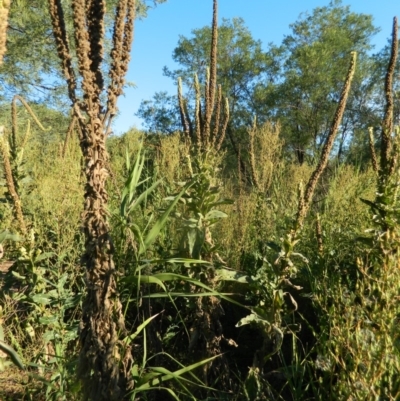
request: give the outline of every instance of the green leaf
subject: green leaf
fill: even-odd
[[[7,231],[2,231],[0,234],[0,243],[2,243],[7,240],[16,241],[14,242],[21,241],[21,237],[16,234],[13,234]]]
[[[34,263],[37,263],[41,261],[49,258],[55,255],[55,253],[53,252],[45,252],[40,254],[35,258]]]
[[[0,340],[0,350],[1,350],[9,356],[14,364],[19,368],[22,370],[25,370],[25,367],[20,357],[16,351],[10,346],[3,341]]]
[[[158,367],[150,368],[154,371],[153,375],[147,376],[140,380],[135,390],[138,392],[139,391],[147,390],[156,387],[160,384],[164,382],[173,379],[180,380],[184,379],[181,376],[191,371],[212,361],[221,355],[217,355],[212,357],[177,370],[172,372],[164,368]],[[152,378],[154,377],[155,372],[159,377]]]
[[[262,318],[254,313],[251,313],[251,314],[241,319],[240,320],[236,325],[236,327],[239,327],[253,323],[270,326],[271,324],[270,322],[265,319]]]
[[[53,299],[53,297],[46,294],[36,294],[30,297],[30,298],[33,302],[34,303],[40,305],[46,305],[50,304]]]
[[[206,215],[204,219],[206,220],[210,220],[217,219],[226,218],[228,215],[225,213],[221,211],[217,210],[210,210]]]
[[[163,287],[164,291],[167,291],[163,283],[163,282],[172,281],[185,281],[204,289],[211,293],[215,293],[220,297],[225,300],[233,304],[246,308],[245,306],[229,297],[226,296],[222,293],[217,292],[200,281],[194,279],[186,276],[174,273],[157,273],[157,274],[146,276],[140,276],[140,282],[157,284]],[[130,278],[130,280],[137,280],[139,279],[138,275]]]
[[[220,268],[215,271],[216,276],[219,280],[228,281],[232,281],[240,283],[250,283],[254,281],[251,277],[245,274],[233,270],[223,269],[225,268]]]
[[[147,319],[141,324],[140,324],[135,332],[126,337],[122,340],[125,344],[129,345],[140,333],[153,319],[157,317],[160,313],[157,314]]]
[[[164,212],[160,218],[155,223],[150,231],[146,236],[144,240],[139,249],[139,255],[143,254],[150,246],[154,242],[165,225],[167,221],[169,215],[185,192],[195,183],[191,182],[184,187],[180,193],[176,196],[174,200]]]

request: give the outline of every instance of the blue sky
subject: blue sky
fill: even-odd
[[[212,12],[212,0],[167,0],[167,2],[150,11],[146,19],[136,22],[135,33],[130,66],[127,79],[135,84],[137,88],[127,88],[124,96],[120,98],[118,103],[120,114],[114,123],[114,133],[119,134],[126,132],[131,127],[143,128],[140,119],[134,115],[143,99],[150,99],[156,91],[167,91],[172,94],[177,91],[171,79],[163,76],[162,69],[165,65],[174,69],[174,63],[172,59],[172,53],[177,44],[180,35],[191,37],[191,30],[211,24]],[[285,35],[290,33],[289,25],[297,20],[300,14],[306,12],[311,12],[314,8],[328,5],[330,0],[219,0],[219,22],[223,18],[242,17],[255,39],[261,40],[265,49],[270,42],[280,44]],[[375,26],[380,27],[381,31],[372,39],[376,50],[383,48],[391,34],[392,21],[395,15],[400,16],[400,3],[396,0],[343,0],[343,5],[350,5],[352,11],[373,15]]]

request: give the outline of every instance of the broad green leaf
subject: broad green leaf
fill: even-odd
[[[25,367],[19,355],[18,354],[11,346],[0,340],[0,349],[10,357],[12,361],[16,366],[22,370],[25,370]]]
[[[232,270],[225,269],[223,268],[218,268],[220,269],[216,269],[215,273],[217,278],[224,281],[232,281],[240,283],[250,283],[254,281],[251,277],[245,274]]]
[[[221,211],[217,210],[210,210],[206,215],[204,219],[206,220],[210,220],[217,219],[226,218],[228,215],[225,213]]]
[[[141,391],[149,389],[158,386],[159,384],[172,379],[182,380],[182,375],[191,371],[212,361],[221,355],[217,355],[212,357],[175,371],[171,372],[164,368],[151,368],[160,377],[158,378],[156,377],[154,378],[146,376],[141,380],[139,381],[136,391]]]
[[[143,254],[150,246],[154,242],[165,225],[167,221],[169,215],[185,192],[195,183],[191,182],[184,187],[180,193],[176,196],[174,200],[164,212],[160,218],[155,223],[150,231],[146,236],[143,242],[139,249],[139,255]]]
[[[147,319],[143,323],[139,325],[136,331],[123,339],[123,342],[128,345],[133,341],[148,324],[155,318],[159,315],[159,313]]]

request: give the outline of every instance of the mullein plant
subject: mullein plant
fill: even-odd
[[[49,11],[61,65],[67,84],[69,98],[72,104],[73,114],[77,121],[80,145],[84,161],[84,174],[86,179],[82,222],[85,239],[85,250],[82,260],[85,267],[87,293],[83,303],[83,311],[80,329],[80,338],[81,348],[78,373],[83,385],[83,398],[95,400],[120,400],[127,396],[133,384],[131,369],[133,357],[130,345],[121,341],[127,333],[117,285],[117,272],[113,256],[114,251],[108,219],[108,194],[106,190],[106,183],[108,176],[108,153],[106,147],[106,139],[111,129],[111,123],[117,111],[117,98],[122,94],[129,62],[136,8],[136,0],[118,0],[114,14],[114,26],[112,38],[111,63],[107,89],[102,70],[104,48],[106,3],[104,0],[75,0],[71,1],[76,54],[72,54],[67,32],[62,0],[48,0]],[[77,69],[73,61],[77,59]],[[78,83],[82,87],[78,90]]]
[[[6,51],[6,41],[7,33],[8,21],[8,17],[10,5],[10,0],[1,0],[0,3],[0,64],[2,64],[4,55]]]
[[[264,367],[271,357],[279,351],[282,345],[285,333],[299,329],[288,323],[290,317],[297,309],[297,304],[292,294],[302,288],[292,283],[298,272],[295,259],[308,263],[306,258],[295,251],[296,244],[300,241],[302,228],[310,208],[316,186],[328,163],[330,153],[342,119],[356,66],[356,53],[352,52],[351,61],[333,120],[318,163],[305,188],[300,182],[298,196],[298,206],[296,215],[292,225],[286,235],[282,238],[280,244],[269,242],[268,244],[277,255],[271,263],[264,257],[264,265],[253,279],[255,284],[254,290],[259,293],[259,304],[253,307],[252,313],[239,321],[237,325],[239,327],[248,323],[261,329],[263,334],[263,341],[261,346],[255,354],[252,365],[245,383],[245,394],[250,401],[258,398],[268,385],[264,378]],[[256,186],[258,181],[253,171],[253,180]]]
[[[195,102],[195,115],[193,119],[189,117],[186,99],[183,97],[181,80],[178,80],[178,99],[184,139],[188,146],[189,151],[186,157],[186,163],[191,185],[182,197],[183,208],[177,215],[181,228],[181,239],[178,252],[180,256],[208,262],[209,263],[193,264],[186,272],[189,276],[211,289],[216,290],[219,283],[218,270],[225,264],[218,252],[218,244],[212,236],[212,227],[228,215],[218,209],[218,206],[232,202],[221,197],[222,183],[218,174],[223,155],[221,151],[229,120],[229,100],[223,96],[221,85],[217,85],[217,44],[218,38],[217,15],[217,0],[213,1],[212,35],[210,57],[210,66],[207,70],[204,88],[204,100],[202,100],[202,89],[196,74],[194,78]],[[189,290],[198,292],[199,296],[191,307],[191,314],[189,349],[195,359],[212,357],[221,354],[223,342],[233,346],[234,342],[224,338],[220,319],[224,312],[219,297],[214,295],[205,297],[201,296],[201,287],[194,286]],[[202,379],[210,385],[217,378],[223,381],[229,379],[229,371],[225,358],[219,358],[203,367]]]
[[[397,22],[395,17],[393,25],[391,54],[385,80],[385,92],[386,102],[380,135],[380,159],[375,153],[373,143],[373,128],[369,130],[373,170],[377,173],[377,189],[375,201],[360,199],[370,207],[372,216],[372,227],[367,231],[368,235],[357,238],[359,243],[365,246],[356,259],[357,273],[355,284],[346,294],[339,288],[335,301],[325,300],[324,304],[329,306],[329,327],[327,335],[318,345],[319,359],[326,362],[321,374],[322,382],[330,399],[376,400],[374,399],[396,400],[400,399],[400,337],[398,328],[400,313],[399,297],[400,267],[399,259],[400,245],[400,207],[398,193],[400,178],[398,163],[400,140],[400,128],[394,126],[393,119],[394,102],[393,83],[398,51]]]

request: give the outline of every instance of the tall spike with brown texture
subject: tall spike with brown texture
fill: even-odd
[[[78,64],[82,84],[83,100],[77,98],[75,74],[72,68],[72,57],[68,44],[61,0],[48,0],[58,52],[68,85],[69,94],[77,122],[81,149],[84,157],[86,178],[84,212],[82,216],[85,239],[85,253],[82,259],[86,268],[87,295],[84,301],[80,333],[81,349],[78,374],[84,385],[84,396],[85,400],[110,401],[125,399],[130,387],[130,367],[132,358],[130,349],[122,345],[120,336],[125,332],[124,318],[117,290],[113,257],[113,249],[107,217],[108,196],[105,186],[108,174],[107,167],[108,155],[105,144],[111,121],[116,112],[117,97],[121,94],[128,65],[130,48],[133,38],[133,24],[135,12],[135,0],[119,0],[117,7],[114,28],[112,58],[110,74],[111,80],[108,89],[108,98],[106,112],[102,102],[103,82],[100,69],[103,55],[105,0],[73,0],[72,4]]]
[[[327,138],[323,147],[321,156],[318,164],[316,168],[313,172],[305,188],[304,201],[299,203],[294,230],[295,232],[301,228],[311,203],[315,188],[322,173],[327,166],[329,155],[333,146],[335,138],[345,110],[347,100],[355,70],[356,64],[356,52],[352,52],[352,56],[350,66],[345,81],[340,97],[340,98]]]
[[[375,150],[375,142],[374,138],[373,127],[369,127],[369,145],[371,154],[371,158],[372,162],[373,170],[377,173],[379,169],[378,167],[378,163]]]
[[[74,106],[77,106],[76,91],[76,82],[75,73],[72,64],[72,56],[70,52],[70,48],[66,29],[64,15],[61,0],[49,0],[49,11],[51,18],[54,38],[56,42],[58,55],[62,63],[62,71],[67,82],[68,90],[68,94]]]
[[[382,124],[381,141],[381,152],[380,167],[383,174],[383,178],[385,178],[389,172],[391,161],[391,136],[393,129],[393,109],[394,105],[393,92],[393,80],[395,69],[398,53],[398,27],[397,18],[394,16],[393,24],[392,37],[391,54],[385,79],[385,88],[384,88],[386,100],[385,112]],[[386,185],[383,182],[382,185]]]
[[[183,97],[182,90],[182,82],[181,78],[178,78],[178,101],[180,114],[181,122],[184,132],[185,138],[190,141],[190,128],[188,120],[188,117],[186,112],[185,101]]]
[[[4,55],[6,51],[6,41],[8,22],[8,17],[10,4],[10,0],[0,0],[0,65],[2,64]]]
[[[113,33],[113,48],[111,53],[112,61],[111,67],[109,73],[111,80],[108,89],[108,93],[107,110],[104,117],[104,121],[108,121],[107,125],[108,125],[106,134],[108,135],[111,121],[116,114],[116,106],[118,97],[123,93],[123,87],[125,83],[125,77],[128,69],[130,58],[130,51],[133,40],[133,27],[135,16],[136,4],[136,0],[120,0],[117,7],[116,16]]]
[[[5,176],[8,193],[12,201],[13,207],[14,215],[17,221],[22,234],[26,234],[26,228],[25,221],[23,215],[21,202],[20,198],[16,189],[10,161],[10,154],[9,145],[7,141],[3,132],[0,132],[0,153],[2,157],[3,161],[4,176]],[[4,127],[1,127],[3,131],[4,131]]]
[[[212,35],[211,41],[210,62],[209,79],[207,83],[208,90],[205,99],[205,111],[204,132],[203,134],[205,147],[207,147],[209,143],[211,121],[214,108],[215,97],[217,76],[217,54],[218,32],[218,4],[217,0],[213,0],[213,5]]]
[[[257,128],[257,122],[256,117],[254,117],[253,126],[248,130],[249,138],[249,147],[250,165],[253,184],[260,192],[261,188],[259,182],[256,166],[255,155],[254,143],[254,139]]]

